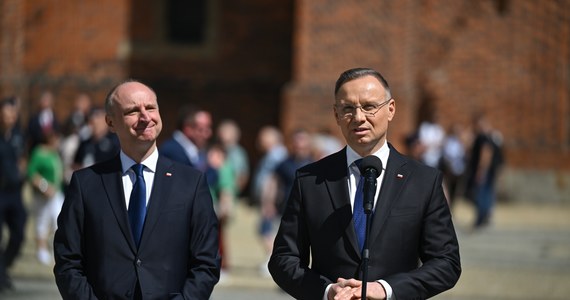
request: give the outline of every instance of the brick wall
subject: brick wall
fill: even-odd
[[[3,32],[10,32],[10,36],[5,35],[0,38],[2,44],[0,51],[7,58],[0,61],[0,66],[3,70],[0,77],[2,95],[17,94],[22,98],[24,113],[23,119],[27,119],[27,113],[33,110],[36,99],[42,90],[50,89],[56,96],[56,112],[59,118],[63,118],[71,109],[72,100],[79,92],[86,92],[93,98],[96,104],[102,103],[106,91],[118,80],[126,76],[124,67],[128,53],[125,48],[128,41],[129,1],[102,0],[98,1],[67,1],[45,0],[24,1],[14,0],[0,0]],[[6,66],[15,71],[16,77],[10,72],[3,71]],[[11,47],[14,41],[18,45],[16,50]]]
[[[346,69],[357,66],[368,66],[378,69],[388,78],[397,102],[397,115],[391,126],[389,139],[402,150],[404,136],[414,130],[425,114],[426,107],[439,112],[443,126],[457,123],[467,126],[473,112],[485,111],[504,138],[509,171],[552,173],[551,189],[569,196],[570,145],[570,3],[566,1],[504,0],[402,0],[394,1],[364,0],[356,2],[333,0],[296,0],[264,1],[260,0],[208,1],[207,41],[197,46],[176,46],[164,39],[164,1],[93,0],[73,1],[51,0],[0,0],[0,96],[18,94],[23,98],[24,120],[42,89],[51,89],[57,95],[57,112],[60,119],[69,112],[72,99],[78,92],[87,92],[100,104],[107,90],[120,79],[135,77],[148,82],[158,92],[165,121],[165,138],[172,131],[177,107],[190,102],[212,111],[216,122],[223,118],[235,118],[244,128],[243,141],[252,158],[256,159],[255,137],[259,128],[266,124],[279,124],[286,132],[298,126],[313,130],[328,129],[339,135],[332,113],[333,85],[338,75]]]
[[[24,75],[22,63],[23,59],[24,33],[24,7],[21,1],[15,0],[0,0],[0,92],[2,92],[2,96],[18,94],[22,91],[22,76]]]
[[[380,1],[372,0],[358,1],[358,5],[352,2],[327,0],[297,1],[294,47],[293,79],[284,93],[283,128],[291,128],[302,125],[336,127],[332,116],[333,86],[338,75],[346,69],[358,66],[373,67],[385,75],[390,83],[397,105],[396,120],[392,123],[389,138],[401,150],[404,136],[414,130],[425,115],[424,107],[432,108],[437,112],[444,128],[456,123],[468,127],[472,116],[475,112],[486,112],[494,127],[504,135],[508,174],[515,174],[507,180],[513,197],[522,197],[520,186],[529,186],[544,197],[559,200],[570,199],[570,47],[570,3],[566,1],[498,0],[477,1],[427,0]],[[529,176],[517,176],[524,171],[550,174],[550,179],[542,181],[528,180]],[[317,115],[313,112],[320,109],[324,113]]]

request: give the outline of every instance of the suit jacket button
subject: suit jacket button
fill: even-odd
[[[136,265],[140,267],[142,263],[143,262],[139,259],[137,259],[136,264]]]

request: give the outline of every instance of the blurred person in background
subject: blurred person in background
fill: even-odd
[[[25,149],[25,144],[24,137],[17,123],[19,108],[18,99],[15,97],[8,97],[0,101],[0,293],[4,290],[13,288],[12,282],[7,270],[12,266],[15,260],[20,253],[25,236],[26,211],[22,201],[22,187],[24,179],[23,173],[24,161],[23,157]],[[7,226],[8,237],[7,242],[3,242],[4,225]]]
[[[208,168],[207,157],[207,149],[208,143],[212,135],[212,118],[210,113],[204,110],[189,106],[181,108],[177,123],[177,130],[173,133],[171,138],[162,143],[159,148],[161,154],[173,160],[190,165],[203,172],[206,172]]]
[[[447,188],[447,198],[450,205],[452,206],[458,193],[458,189],[462,182],[463,176],[466,166],[466,152],[464,143],[462,139],[463,131],[459,124],[452,124],[444,140],[442,150],[441,169],[444,175],[444,181]]]
[[[406,155],[415,160],[419,162],[423,162],[423,155],[425,151],[425,146],[419,139],[418,132],[414,131],[405,136],[404,141],[404,143],[406,151]]]
[[[280,163],[276,167],[271,177],[271,180],[277,180],[277,192],[275,204],[277,211],[277,217],[280,218],[283,213],[285,206],[294,182],[296,170],[314,161],[311,135],[304,129],[295,129],[290,135],[288,142],[288,156]]]
[[[37,103],[38,109],[36,113],[30,117],[27,128],[28,154],[42,141],[45,141],[45,135],[60,131],[60,126],[53,109],[54,101],[54,96],[51,91],[43,91]]]
[[[92,107],[92,102],[90,96],[84,93],[81,93],[75,97],[73,105],[73,110],[69,114],[64,123],[63,130],[63,134],[67,136],[73,133],[77,133],[79,140],[84,140],[88,138],[90,134],[90,129],[88,125],[89,114],[91,113]]]
[[[239,125],[233,120],[226,119],[219,123],[217,130],[217,136],[226,153],[226,159],[234,173],[238,195],[244,191],[249,179],[249,160],[245,149],[240,145],[241,131]]]
[[[466,174],[467,178],[466,195],[469,200],[474,203],[476,210],[476,217],[473,225],[475,230],[483,227],[489,225],[496,200],[496,184],[500,169],[504,161],[502,150],[502,138],[498,132],[494,130],[488,118],[483,114],[476,114],[473,119],[474,139],[469,154],[469,159]]]
[[[88,125],[90,129],[90,136],[80,143],[73,160],[73,169],[74,171],[78,169],[90,166],[96,163],[108,160],[116,156],[120,150],[119,142],[116,134],[112,133],[106,123],[105,116],[106,115],[105,110],[101,107],[94,107],[88,115]]]
[[[221,266],[220,281],[224,280],[230,265],[229,261],[226,233],[226,228],[228,223],[233,215],[234,206],[237,195],[237,188],[235,174],[233,167],[226,157],[228,157],[225,148],[219,143],[215,143],[208,148],[208,161],[209,167],[215,171],[217,175],[217,180],[215,184],[209,184],[216,213],[218,218],[219,232],[219,248],[221,259]]]
[[[53,256],[49,249],[48,244],[54,233],[57,228],[57,218],[62,206],[64,197],[62,191],[64,182],[63,175],[64,170],[62,161],[58,150],[60,138],[59,133],[54,130],[44,132],[43,139],[32,151],[29,161],[27,175],[30,183],[33,189],[33,195],[34,209],[37,258],[39,262],[50,267],[53,263]]]
[[[313,141],[312,149],[313,147],[313,157],[317,160],[327,156],[338,151],[343,148],[343,143],[336,137],[327,129],[321,129],[318,133],[314,134],[312,139]]]
[[[218,173],[216,169],[209,165],[208,158],[208,146],[213,133],[212,126],[212,115],[207,111],[191,106],[185,106],[179,112],[177,123],[177,129],[170,138],[161,144],[158,151],[163,155],[171,159],[193,167],[206,174],[207,182],[210,187],[214,187],[218,185]]]
[[[81,142],[89,138],[91,130],[88,124],[89,113],[90,113],[92,104],[91,99],[87,94],[81,93],[75,97],[73,111],[71,111],[64,123],[62,133],[63,135],[60,144],[60,151],[65,170],[64,175],[66,186],[69,182],[74,169],[73,162],[78,148]]]
[[[311,135],[304,129],[296,129],[290,135],[287,142],[288,155],[282,161],[277,164],[272,172],[267,175],[266,182],[267,190],[265,191],[264,198],[262,205],[262,218],[260,232],[265,249],[269,257],[273,250],[273,245],[277,229],[285,208],[286,203],[292,189],[297,169],[306,165],[314,161],[314,150]],[[267,267],[268,257],[266,262],[261,266],[260,271],[263,276],[270,277],[269,271]]]
[[[431,112],[426,120],[421,123],[418,129],[418,136],[419,142],[423,145],[424,149],[422,156],[422,161],[430,167],[439,168],[442,155],[442,148],[445,136],[445,131],[439,123],[439,116],[437,112]]]
[[[260,219],[258,232],[260,236],[263,248],[268,258],[269,257],[280,218],[276,204],[277,186],[276,181],[272,180],[272,176],[278,164],[284,160],[287,156],[287,150],[283,142],[283,137],[281,131],[275,127],[271,126],[265,126],[260,129],[257,139],[257,144],[263,155],[256,167],[254,172],[250,196],[252,205],[260,205]],[[260,271],[263,276],[269,276],[266,262],[260,266]]]

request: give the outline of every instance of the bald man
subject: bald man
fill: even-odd
[[[112,89],[106,99],[106,121],[111,131],[117,134],[121,148],[120,154],[111,160],[77,171],[73,174],[64,205],[58,220],[58,228],[54,241],[56,263],[54,271],[58,287],[63,299],[208,299],[219,278],[220,262],[218,247],[217,219],[212,206],[212,201],[204,174],[186,165],[180,164],[160,155],[155,144],[162,127],[156,93],[151,88],[137,81],[126,81]]]

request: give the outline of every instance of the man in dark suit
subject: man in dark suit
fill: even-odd
[[[369,239],[369,259],[366,295],[368,299],[426,299],[454,286],[461,273],[458,244],[449,209],[442,188],[442,176],[440,172],[401,155],[387,142],[388,125],[395,115],[395,101],[392,97],[387,83],[380,73],[371,69],[359,68],[345,71],[336,82],[334,112],[336,120],[348,145],[342,150],[319,161],[299,169],[281,223],[268,267],[276,283],[293,297],[300,299],[360,299],[362,283],[361,278],[362,249],[363,237],[356,234],[357,223],[353,219],[357,209],[362,209],[362,205],[354,205],[361,173],[354,163],[360,158],[373,155],[378,157],[385,168],[377,179],[377,186],[371,218],[372,222]]]
[[[72,178],[63,208],[58,219],[58,228],[54,241],[56,264],[54,270],[57,285],[63,299],[208,299],[219,277],[220,260],[218,252],[217,221],[212,205],[212,200],[204,175],[191,167],[177,163],[159,155],[155,144],[162,127],[156,95],[148,86],[136,81],[127,81],[112,89],[106,100],[107,123],[111,130],[117,134],[121,147],[121,153],[113,159],[75,172]]]
[[[51,91],[43,91],[38,101],[38,112],[30,117],[27,128],[28,152],[29,153],[43,140],[46,138],[46,133],[49,133],[53,131],[59,131],[59,123],[56,118],[53,108],[54,102],[54,96]]]
[[[172,137],[160,145],[159,149],[161,154],[173,160],[190,165],[201,171],[205,171],[208,169],[207,158],[207,150],[208,142],[212,134],[212,119],[210,113],[204,110],[191,107],[184,107],[180,110],[180,114],[177,123],[177,130],[173,133]]]
[[[25,229],[27,214],[22,198],[22,186],[24,181],[24,177],[21,172],[25,146],[24,137],[22,133],[18,122],[19,100],[17,97],[8,97],[0,101],[0,294],[4,290],[12,289],[13,285],[8,270],[13,264],[15,260],[20,253],[25,237]],[[9,233],[7,241],[3,242],[3,233]],[[7,231],[4,230],[4,224],[7,228]]]

